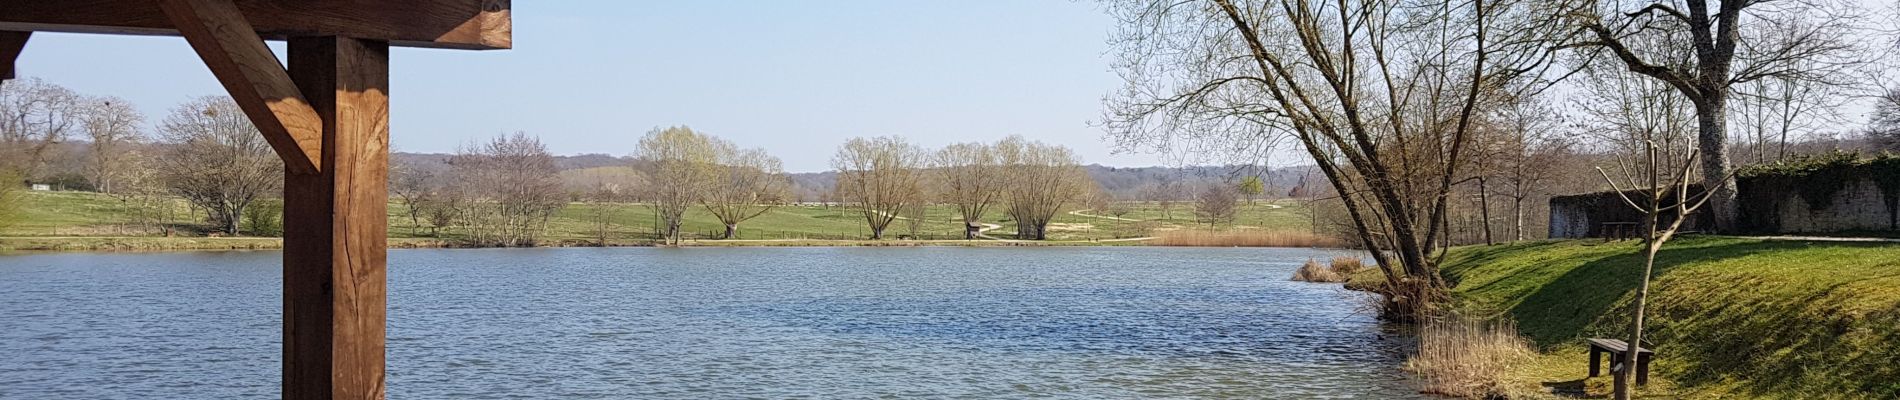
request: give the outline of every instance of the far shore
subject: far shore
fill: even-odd
[[[114,237],[69,236],[65,237],[0,237],[0,251],[101,252],[131,251],[271,250],[282,249],[282,239],[274,237]],[[1140,246],[1150,237],[1116,240],[1062,241],[995,240],[989,239],[963,240],[851,240],[777,239],[687,240],[678,247],[1003,247]],[[485,246],[456,241],[424,238],[390,238],[387,245],[390,249],[419,248],[496,248],[502,246]],[[645,240],[629,241],[610,241],[604,244],[592,241],[563,240],[542,243],[531,247],[547,248],[562,247],[663,247],[656,241]]]

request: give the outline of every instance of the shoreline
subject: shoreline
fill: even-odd
[[[132,252],[177,251],[266,250],[280,250],[283,246],[281,237],[96,237],[88,236],[28,237],[0,237],[0,252]],[[676,247],[1083,247],[1106,246],[1144,246],[1148,238],[1090,241],[957,240],[846,240],[790,239],[689,240]],[[568,240],[552,241],[531,246],[483,246],[438,239],[418,238],[392,238],[388,240],[388,249],[566,248],[595,247],[666,247],[651,240],[610,242],[604,245],[591,241]]]

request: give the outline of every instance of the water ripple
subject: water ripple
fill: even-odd
[[[1356,295],[1333,286],[1285,282],[1298,262],[1331,254],[1305,250],[1116,248],[1016,249],[916,248],[796,248],[788,249],[611,249],[403,250],[391,252],[388,353],[391,398],[515,399],[734,398],[1414,398],[1416,389],[1395,368],[1400,347],[1357,307]],[[39,254],[0,257],[0,398],[254,398],[276,396],[281,345],[279,252],[143,254]]]

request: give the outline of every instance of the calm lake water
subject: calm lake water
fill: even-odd
[[[1401,340],[1381,331],[1356,294],[1332,285],[1287,282],[1294,268],[1309,257],[1330,257],[1332,252],[1292,249],[1127,248],[790,248],[395,250],[390,253],[388,392],[393,399],[613,398],[1418,398],[1399,365]],[[281,277],[277,252],[190,252],[137,254],[35,254],[0,256],[0,398],[275,398],[279,389]]]

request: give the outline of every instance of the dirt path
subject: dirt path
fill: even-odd
[[[1068,212],[1068,214],[1075,216],[1091,218],[1099,218],[1120,221],[1125,221],[1138,222],[1143,220],[1116,217],[1091,214],[1086,214],[1082,211],[1092,211],[1090,210],[1076,210]]]

